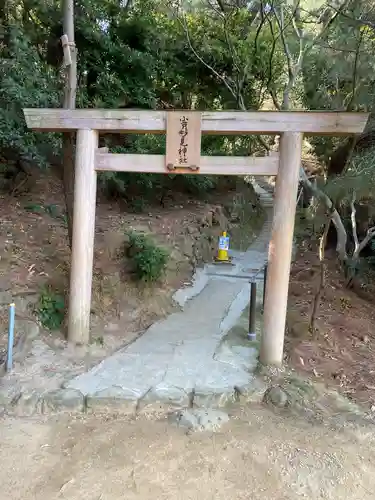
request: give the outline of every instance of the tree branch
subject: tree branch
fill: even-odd
[[[200,56],[193,46],[191,40],[189,30],[187,24],[185,15],[183,13],[182,17],[183,21],[182,22],[178,16],[179,21],[182,25],[186,35],[189,47],[197,59],[213,73],[225,86],[237,101],[238,98],[235,91],[231,86],[226,78],[219,73],[208,63]]]
[[[366,26],[370,28],[375,30],[375,23],[364,19],[359,18],[359,19],[349,15],[348,14],[343,12],[343,9],[335,7],[334,5],[328,4],[327,6],[333,10],[336,11],[337,15],[340,14],[344,17],[353,21],[361,26]],[[345,6],[349,2],[344,2]]]
[[[285,35],[286,27],[284,21],[284,10],[282,4],[280,8],[280,15],[275,7],[273,11],[280,31],[280,35],[287,62],[288,72],[288,81],[284,89],[281,109],[286,110],[290,109],[290,92],[294,87],[297,76],[301,69],[303,60],[304,51],[304,45],[303,30],[297,26],[296,21],[300,21],[300,15],[299,10],[300,0],[296,0],[291,18],[291,22],[299,40],[300,49],[296,63],[295,63]]]
[[[314,339],[316,336],[316,329],[315,327],[317,314],[318,312],[321,296],[325,286],[325,275],[326,271],[325,267],[325,250],[328,233],[331,223],[331,217],[330,214],[325,224],[323,233],[320,239],[319,248],[320,274],[320,281],[316,293],[314,297],[313,307],[309,326],[309,330]]]
[[[310,192],[318,199],[323,203],[327,211],[331,213],[331,218],[334,225],[336,229],[337,234],[337,238],[336,251],[341,262],[347,261],[348,257],[346,249],[347,245],[347,235],[345,227],[340,216],[338,212],[334,207],[332,202],[328,196],[322,191],[317,188],[308,178],[301,164],[300,171],[300,177],[301,181]]]
[[[275,90],[271,88],[272,78],[272,73],[273,59],[276,48],[276,43],[279,37],[276,37],[275,34],[272,21],[266,12],[266,18],[269,25],[270,30],[272,38],[272,44],[271,51],[268,64],[268,79],[266,85],[266,87],[272,99],[274,105],[277,110],[281,110],[281,105],[279,104]],[[273,1],[272,6],[273,8]]]
[[[299,52],[296,61],[294,62],[293,56],[285,36],[286,26],[284,22],[284,13],[283,6],[280,7],[280,13],[278,13],[276,8],[273,9],[274,16],[278,25],[285,56],[287,61],[288,73],[288,81],[284,89],[283,98],[282,109],[287,110],[290,106],[290,92],[294,87],[298,75],[302,68],[304,57],[309,50],[313,47],[318,39],[322,37],[345,7],[349,0],[345,0],[341,6],[337,10],[325,24],[321,30],[310,41],[306,41],[303,29],[297,24],[301,25],[300,12],[300,0],[295,0],[294,9],[291,15],[291,21],[295,32],[299,41]]]
[[[225,6],[223,1],[221,0],[216,0],[216,1],[219,6],[221,13],[225,13]],[[209,2],[211,6],[212,6],[210,2]]]
[[[351,92],[349,101],[346,107],[346,111],[352,111],[352,109],[355,98],[356,93],[361,83],[361,81],[357,87],[357,74],[359,58],[360,49],[362,42],[363,38],[363,34],[361,31],[358,41],[355,54],[355,58],[353,67],[352,88],[352,92]]]
[[[353,254],[353,258],[358,258],[360,253],[369,243],[375,236],[375,226],[370,228],[369,228],[367,232],[366,237],[359,243],[356,255]]]
[[[353,254],[353,255],[357,253],[359,245],[356,220],[356,210],[355,205],[356,197],[354,192],[353,195],[351,203],[351,219],[352,231],[354,242],[355,248]]]

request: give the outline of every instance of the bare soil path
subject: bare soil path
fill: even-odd
[[[156,421],[141,417],[133,419],[91,416],[50,418],[45,420],[15,419],[5,418],[0,425],[0,471],[1,497],[13,500],[67,499],[72,500],[174,499],[225,500],[229,499],[273,500],[316,499],[372,500],[375,487],[374,431],[352,427],[334,431],[325,426],[313,425],[298,417],[280,416],[262,407],[233,409],[230,422],[217,434],[201,433],[187,434],[164,420]]]

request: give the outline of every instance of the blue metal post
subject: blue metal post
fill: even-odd
[[[11,371],[13,364],[13,353],[14,335],[15,313],[15,305],[13,302],[9,307],[9,319],[8,342],[7,360],[6,365],[6,371]]]

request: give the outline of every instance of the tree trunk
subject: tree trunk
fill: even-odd
[[[64,0],[63,8],[64,10],[63,23],[64,33],[68,38],[71,62],[66,69],[66,75],[64,101],[63,107],[66,109],[75,109],[77,78],[77,55],[74,40],[74,0]],[[73,219],[74,187],[74,155],[75,133],[70,132],[63,135],[63,182],[67,216],[69,245],[72,249]]]
[[[316,338],[315,329],[316,319],[318,312],[322,293],[325,286],[325,249],[329,228],[332,220],[331,215],[325,225],[323,233],[320,239],[319,251],[320,269],[320,281],[314,299],[313,307],[309,326],[309,330],[314,338]]]
[[[346,263],[348,257],[346,249],[347,245],[347,233],[341,218],[338,212],[334,207],[332,202],[328,196],[322,191],[315,187],[308,178],[302,166],[300,168],[300,178],[303,185],[318,199],[323,203],[327,211],[331,213],[331,220],[334,225],[337,232],[337,240],[336,251],[339,259],[341,263]]]

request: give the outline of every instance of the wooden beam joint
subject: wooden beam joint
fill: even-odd
[[[168,171],[176,172],[177,170],[181,170],[183,174],[183,170],[189,170],[194,172],[198,172],[199,170],[199,166],[195,165],[185,166],[179,166],[175,165],[172,163],[168,163],[167,166]]]
[[[63,50],[63,57],[64,67],[68,67],[72,64],[71,49],[76,47],[75,42],[70,42],[68,36],[65,34],[60,37]]]

